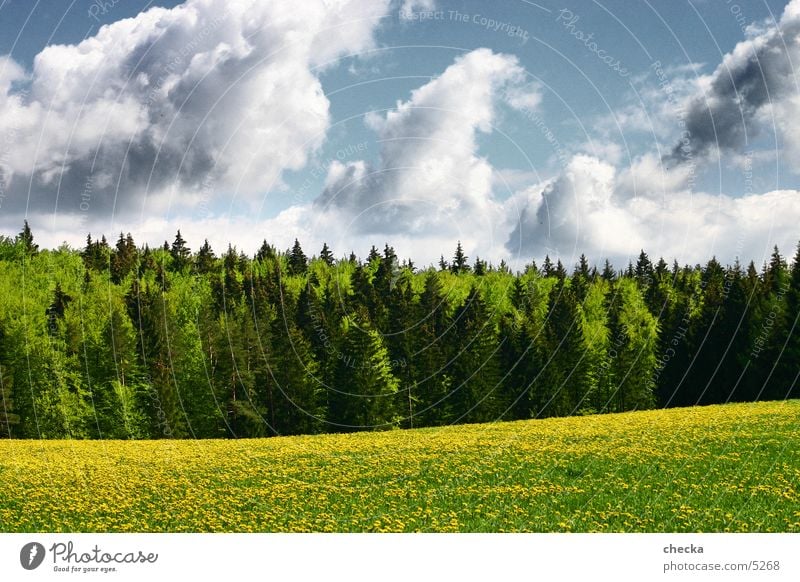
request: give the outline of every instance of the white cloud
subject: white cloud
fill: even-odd
[[[591,156],[575,155],[562,176],[522,192],[506,205],[514,227],[506,244],[508,251],[525,259],[530,256],[541,258],[546,254],[560,258],[570,266],[583,253],[599,262],[609,256],[620,267],[643,248],[653,257],[661,256],[685,262],[703,262],[715,254],[722,261],[733,261],[737,256],[759,260],[768,255],[775,243],[785,252],[791,252],[797,242],[797,225],[800,218],[800,191],[784,190],[738,197],[693,192],[688,188],[689,174],[686,169],[665,171],[653,155],[645,155],[635,160],[629,168],[619,171],[609,164]]]
[[[389,0],[321,0],[307,3],[206,0],[191,0],[173,9],[156,8],[106,27],[78,45],[48,47],[39,54],[29,72],[7,57],[0,57],[0,133],[12,139],[0,143],[0,180],[4,218],[29,206],[35,233],[42,244],[82,244],[85,233],[132,232],[138,241],[158,244],[179,229],[196,249],[206,237],[220,253],[233,240],[243,251],[254,252],[263,237],[286,249],[297,236],[311,255],[326,241],[339,256],[353,250],[363,257],[372,244],[392,243],[400,255],[427,265],[461,239],[469,255],[521,264],[548,253],[571,265],[582,252],[598,262],[609,256],[619,266],[640,250],[685,262],[765,256],[775,243],[788,253],[796,243],[800,193],[789,189],[737,197],[693,192],[691,166],[664,161],[655,153],[639,154],[627,167],[620,165],[630,152],[605,136],[582,144],[559,176],[543,182],[535,173],[494,168],[478,147],[482,135],[490,134],[499,120],[498,103],[527,112],[541,107],[541,89],[530,82],[515,56],[479,49],[460,56],[444,71],[386,113],[365,116],[381,147],[378,161],[331,162],[322,194],[311,204],[293,206],[276,217],[220,214],[213,196],[235,194],[246,206],[268,191],[281,190],[284,171],[302,169],[322,144],[330,125],[329,105],[317,75],[343,55],[370,49],[379,19],[389,11]],[[790,2],[778,27],[755,27],[712,74],[693,78],[699,66],[668,69],[672,99],[665,98],[664,87],[642,87],[640,106],[619,112],[612,127],[641,130],[672,145],[679,130],[674,122],[683,105],[694,151],[740,147],[741,131],[775,122],[788,150],[800,154],[800,102],[788,62],[799,62],[800,0]],[[403,9],[431,9],[431,0],[404,0]],[[760,152],[743,159],[730,155],[728,164],[753,164]],[[518,193],[502,202],[496,194],[509,189]],[[706,123],[710,111],[717,125],[711,134]],[[205,208],[192,216],[182,207]]]
[[[172,241],[178,228],[195,250],[207,237],[218,254],[232,241],[244,252],[254,253],[264,237],[280,249],[288,248],[297,236],[308,254],[315,254],[326,241],[338,256],[345,256],[352,250],[363,259],[372,245],[392,244],[400,256],[411,258],[419,265],[434,264],[442,252],[448,259],[458,238],[472,259],[477,255],[496,262],[503,258],[514,268],[522,268],[532,257],[540,261],[546,253],[571,267],[582,253],[598,264],[608,257],[620,269],[643,248],[654,258],[662,256],[669,262],[676,258],[681,264],[707,261],[713,255],[723,262],[732,262],[736,256],[761,264],[776,243],[786,255],[792,252],[797,242],[797,225],[800,218],[800,191],[781,190],[741,197],[695,193],[671,173],[660,170],[652,155],[639,158],[628,168],[619,169],[600,159],[581,154],[572,157],[563,175],[523,190],[502,204],[494,203],[496,211],[485,214],[440,216],[435,202],[419,201],[421,215],[425,210],[438,217],[439,228],[419,229],[405,221],[395,229],[366,231],[362,226],[363,215],[334,207],[323,209],[309,205],[295,205],[273,218],[236,215],[211,215],[190,220],[151,215],[140,221],[116,222],[110,232],[109,223],[98,220],[83,221],[73,215],[33,216],[31,220],[38,243],[53,247],[65,240],[80,247],[88,230],[96,236],[104,232],[114,239],[119,231],[133,232],[137,242],[157,245],[165,240]],[[386,212],[385,204],[377,201],[376,208],[365,208],[365,212]]]
[[[237,191],[246,198],[280,186],[283,171],[300,169],[322,142],[329,125],[329,105],[317,75],[336,58],[373,47],[373,32],[389,8],[389,0],[321,0],[298,3],[290,0],[189,0],[173,9],[156,8],[101,28],[97,34],[76,45],[49,45],[36,56],[27,80],[27,94],[11,84],[25,79],[23,70],[6,56],[0,62],[0,130],[14,139],[4,160],[3,172],[8,189],[3,210],[30,210],[105,214],[138,208],[148,214],[152,204],[190,204],[196,202],[202,184],[212,182],[214,191]]]
[[[490,49],[479,49],[461,56],[438,77],[412,92],[411,97],[384,115],[371,114],[366,117],[367,125],[376,132],[381,145],[380,162],[375,166],[360,160],[344,164],[336,162],[330,168],[324,191],[314,204],[318,212],[337,213],[343,226],[354,233],[415,237],[422,240],[433,234],[454,241],[457,237],[479,239],[485,243],[493,238],[493,228],[502,218],[502,208],[493,197],[494,168],[478,151],[477,134],[492,132],[498,101],[513,98],[530,106],[539,103],[536,88],[525,84],[525,74],[514,56],[493,53]]]

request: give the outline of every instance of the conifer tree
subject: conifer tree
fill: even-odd
[[[784,293],[785,309],[782,310],[780,319],[776,325],[776,337],[780,346],[779,359],[774,362],[775,368],[769,383],[770,390],[767,394],[768,398],[784,399],[800,397],[800,244],[799,242],[787,280]]]
[[[346,432],[361,430],[378,430],[390,428],[398,425],[400,417],[397,407],[397,394],[400,386],[392,372],[388,352],[381,336],[371,325],[365,310],[360,310],[353,320],[345,320],[343,351],[337,365],[334,386],[329,388],[330,420],[335,431]]]
[[[367,265],[371,265],[379,261],[381,257],[379,252],[377,248],[373,245],[371,248],[367,258]]]
[[[172,258],[172,269],[177,272],[182,272],[190,264],[191,256],[191,252],[185,240],[182,236],[180,230],[178,230],[174,241],[170,249],[170,254]]]
[[[320,253],[320,258],[330,267],[332,267],[334,263],[334,259],[333,254],[328,247],[327,243],[324,243],[322,249]]]
[[[127,236],[120,233],[115,249],[110,259],[110,269],[112,281],[119,285],[125,277],[135,269],[137,260],[137,251],[132,237],[129,232]]]
[[[198,273],[202,275],[210,274],[214,269],[216,257],[206,238],[203,244],[199,250],[195,262],[195,267]]]
[[[289,253],[288,264],[289,273],[293,275],[299,275],[306,272],[308,264],[307,258],[303,251],[298,239],[295,239],[292,249]]]
[[[457,344],[452,366],[453,383],[452,396],[454,412],[457,422],[486,422],[499,419],[506,410],[509,403],[505,401],[500,370],[499,344],[493,323],[477,288],[473,286],[469,295],[455,317],[455,327]]]
[[[603,279],[609,282],[613,282],[616,278],[616,273],[613,267],[607,258],[605,261],[603,270],[601,276]]]
[[[23,230],[17,235],[17,241],[21,244],[24,251],[27,255],[34,255],[39,251],[39,246],[34,243],[34,238],[27,220],[24,220]]]
[[[449,397],[452,386],[452,369],[449,365],[454,331],[451,322],[451,318],[447,312],[447,301],[437,272],[431,269],[425,274],[424,289],[420,296],[415,318],[417,324],[411,329],[411,359],[417,371],[415,378],[415,396],[418,402],[415,415],[419,425],[432,426],[448,424],[454,421],[453,402]]]
[[[452,264],[451,264],[450,268],[453,273],[459,274],[467,272],[470,270],[468,262],[468,258],[463,251],[462,246],[460,241],[458,241]]]

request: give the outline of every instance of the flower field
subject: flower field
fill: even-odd
[[[382,532],[529,531],[673,532],[677,531],[800,532],[800,401],[729,405],[402,431],[249,440],[153,441],[0,441],[0,531],[175,532],[378,531]]]

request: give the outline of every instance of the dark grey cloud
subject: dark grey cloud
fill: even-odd
[[[686,131],[681,142],[675,145],[668,157],[678,162],[685,161],[694,156],[702,156],[716,148],[723,150],[739,150],[759,132],[758,114],[768,105],[777,105],[799,93],[795,67],[800,65],[800,50],[798,44],[800,25],[799,3],[795,0],[788,5],[778,24],[765,28],[739,44],[724,58],[700,93],[691,99],[685,114]]]

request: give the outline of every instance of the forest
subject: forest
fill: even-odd
[[[800,334],[795,329],[800,311],[800,245],[791,263],[776,248],[765,265],[722,265],[714,258],[694,266],[652,260],[645,252],[620,270],[608,262],[594,267],[583,255],[575,266],[546,258],[541,265],[531,262],[521,272],[467,257],[460,243],[435,266],[419,269],[408,258],[401,262],[392,247],[373,248],[364,260],[351,253],[338,259],[327,245],[310,257],[297,240],[291,249],[279,250],[265,241],[254,257],[230,247],[218,256],[206,241],[194,253],[180,232],[162,247],[137,246],[132,236],[120,234],[115,245],[88,235],[84,249],[39,249],[27,222],[17,236],[0,236],[0,438],[100,439],[231,438],[422,427],[799,397]]]

